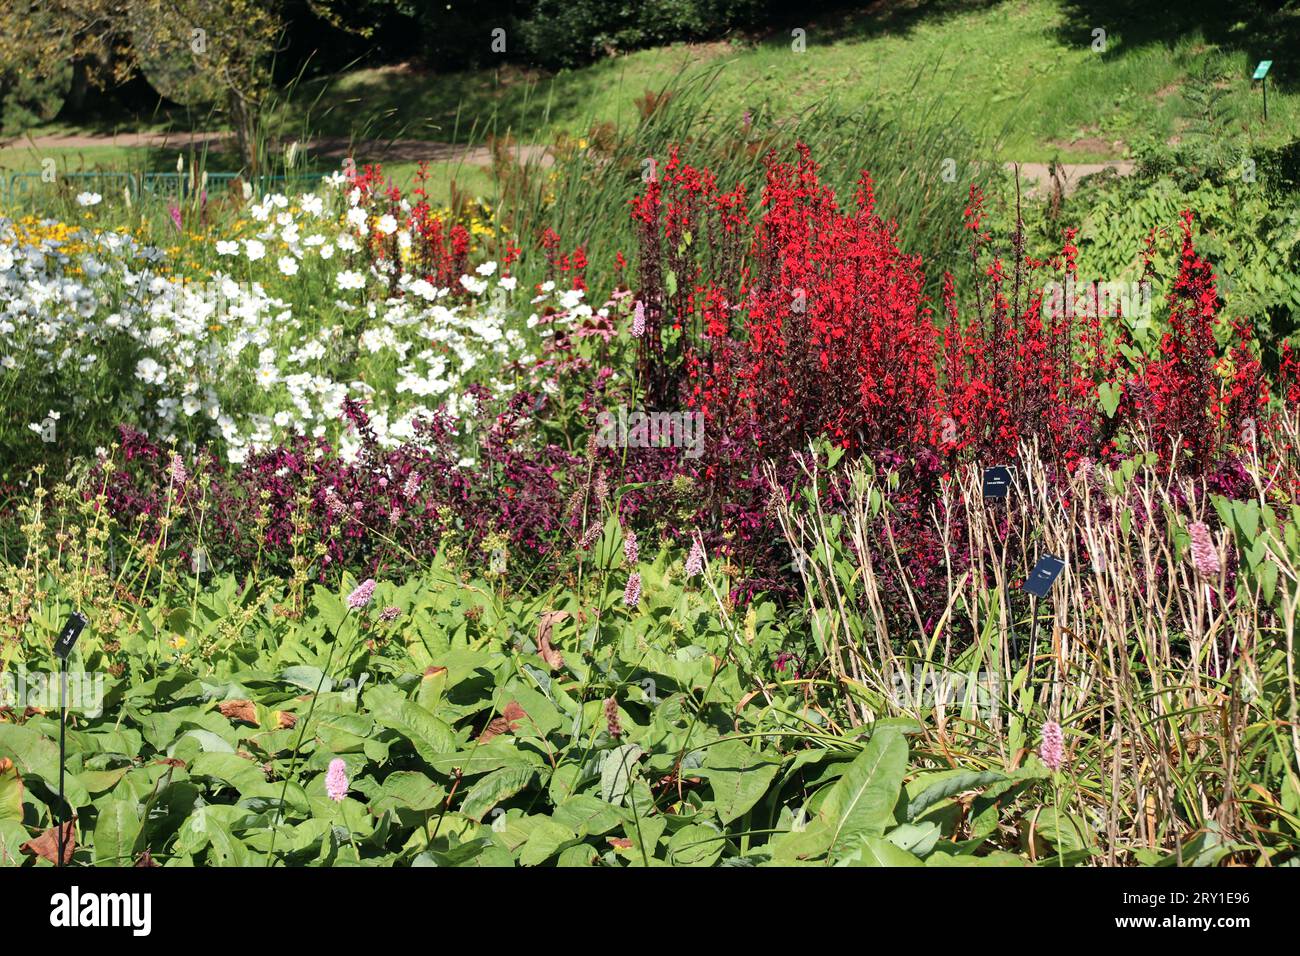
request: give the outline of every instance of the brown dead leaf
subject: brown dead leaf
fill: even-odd
[[[607,842],[616,850],[629,850],[632,846],[632,842],[630,838],[611,837],[607,837]]]
[[[506,733],[513,733],[519,722],[527,718],[527,714],[518,702],[512,700],[505,706],[500,715],[492,720],[483,731],[479,738],[479,743],[485,743],[494,737]]]
[[[277,725],[280,729],[290,729],[296,726],[298,719],[296,714],[283,711],[276,711],[275,714]]]
[[[568,611],[547,611],[542,614],[538,626],[536,643],[541,657],[552,670],[556,670],[564,666],[564,659],[561,653],[553,648],[550,643],[551,634],[554,625],[570,616]]]
[[[447,668],[441,666],[429,665],[423,674],[423,679],[431,679],[447,672]]]
[[[49,828],[36,838],[20,845],[20,851],[44,858],[52,863],[58,862],[58,849],[59,837],[58,828]],[[64,848],[62,864],[66,865],[72,860],[76,845],[75,834],[75,823],[77,818],[75,817],[59,826],[63,829]]]
[[[255,705],[251,701],[244,699],[222,701],[218,708],[221,714],[233,721],[237,720],[256,725],[258,721]]]

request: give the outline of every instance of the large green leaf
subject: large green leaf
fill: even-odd
[[[8,757],[13,760],[21,777],[40,779],[52,793],[57,793],[59,781],[59,749],[56,742],[45,737],[32,727],[0,723],[0,757]],[[72,774],[66,774],[64,781],[64,795],[69,805],[75,808],[91,803],[90,795]]]
[[[880,836],[892,818],[906,770],[908,750],[904,737],[895,730],[890,729],[876,732],[864,750],[849,766],[823,802],[819,815],[830,827],[829,857],[834,858],[868,835]]]
[[[536,774],[533,767],[506,767],[494,771],[479,779],[469,791],[461,808],[461,812],[466,816],[479,821],[499,802],[515,795],[528,786]]]
[[[134,859],[134,848],[142,826],[140,807],[134,800],[109,799],[99,805],[99,813],[94,832],[94,858],[97,865],[130,866]]]
[[[640,746],[635,744],[625,744],[605,752],[601,770],[600,788],[603,799],[614,804],[621,804],[629,789],[636,763],[644,752]]]
[[[835,865],[840,866],[885,867],[915,867],[925,865],[915,855],[900,847],[890,840],[879,836],[867,834],[863,836],[860,843],[841,856]]]
[[[714,808],[723,824],[729,824],[749,811],[767,791],[780,768],[780,760],[757,752],[740,740],[728,740],[708,748],[705,764],[697,773],[708,778],[714,797]]]

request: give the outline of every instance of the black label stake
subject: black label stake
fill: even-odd
[[[1038,625],[1038,601],[1046,596],[1066,565],[1062,560],[1051,555],[1043,555],[1037,562],[1023,585],[1023,590],[1031,595],[1031,638],[1029,664],[1031,673],[1035,663]]]
[[[86,618],[79,613],[73,612],[68,619],[54,644],[54,652],[60,662],[60,722],[58,803],[60,815],[65,804],[64,791],[64,781],[66,754],[67,676],[67,659],[87,623]],[[65,821],[56,818],[55,822],[58,848],[56,866],[62,867],[65,853]]]
[[[983,497],[987,500],[1001,500],[1007,498],[1011,487],[1012,479],[1011,469],[1006,466],[995,466],[983,469]]]

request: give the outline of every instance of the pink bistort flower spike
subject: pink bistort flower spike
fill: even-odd
[[[1204,578],[1217,578],[1220,572],[1220,559],[1209,528],[1204,522],[1196,521],[1189,524],[1190,550],[1193,564],[1198,574]]]
[[[345,761],[336,757],[329,764],[325,782],[326,795],[336,802],[341,802],[345,797],[350,786],[347,778]]]
[[[367,579],[356,588],[347,598],[347,604],[350,609],[359,610],[367,606],[371,601],[376,585],[375,579]]]
[[[625,589],[624,599],[625,605],[631,608],[636,608],[639,604],[641,593],[641,575],[637,572],[633,572],[629,577]]]
[[[629,529],[625,533],[623,548],[625,563],[630,567],[634,567],[639,561],[639,547],[637,537],[633,530]]]
[[[685,573],[687,578],[693,577],[702,573],[704,561],[704,550],[699,539],[697,537],[693,542],[689,553],[685,562]]]
[[[1050,770],[1055,771],[1060,768],[1064,756],[1063,743],[1063,734],[1061,726],[1055,721],[1048,721],[1042,727],[1042,740],[1039,753],[1041,760]]]
[[[645,334],[646,326],[645,308],[643,302],[639,300],[635,304],[631,331],[632,337],[639,338]]]

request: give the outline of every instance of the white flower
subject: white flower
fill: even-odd
[[[145,384],[156,385],[161,385],[167,378],[166,370],[156,361],[149,356],[137,362],[136,377],[142,380]]]
[[[327,260],[331,259],[334,253],[335,249],[332,244],[325,244],[320,247],[319,253],[322,259]]]
[[[76,200],[79,205],[83,207],[88,207],[96,205],[102,201],[102,195],[92,192],[83,192],[77,195]]]
[[[367,214],[365,208],[354,206],[348,210],[346,217],[348,224],[363,234],[367,231]]]
[[[263,243],[256,239],[245,240],[245,249],[246,255],[249,261],[256,261],[262,259],[265,254],[265,247]]]
[[[341,289],[350,290],[359,289],[363,287],[365,283],[365,278],[361,273],[350,270],[344,270],[338,274],[336,281],[338,285]]]
[[[284,256],[279,258],[278,263],[279,271],[286,276],[295,276],[299,270],[299,266],[297,260],[291,256]]]
[[[376,229],[380,232],[386,235],[390,235],[396,231],[398,224],[396,219],[390,214],[385,214],[379,218],[376,224]]]
[[[486,277],[493,275],[496,271],[497,267],[497,263],[494,261],[483,262],[475,271],[480,275]]]
[[[225,256],[233,256],[238,254],[239,250],[239,243],[235,241],[218,240],[216,244],[216,251],[218,255]]]
[[[504,276],[498,281],[500,286],[508,291],[512,291],[516,288],[518,280],[516,276]]]

